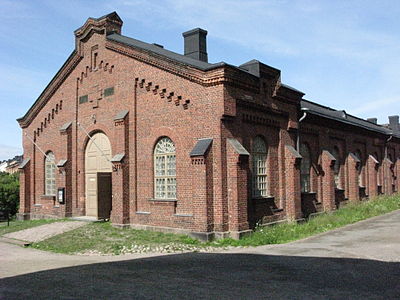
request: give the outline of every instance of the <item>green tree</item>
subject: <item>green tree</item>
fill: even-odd
[[[9,214],[10,217],[15,215],[18,211],[19,203],[19,175],[17,172],[16,174],[0,173],[0,211],[6,214]]]

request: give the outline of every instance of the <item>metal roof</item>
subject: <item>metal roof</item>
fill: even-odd
[[[125,156],[125,153],[118,153],[120,154],[116,154],[111,160],[111,162],[121,162]]]
[[[233,138],[227,138],[228,141],[239,155],[245,155],[249,156],[250,154],[238,140]]]
[[[21,164],[20,164],[18,168],[21,169],[22,169],[27,165],[30,160],[30,158],[27,158],[23,160]]]
[[[60,131],[65,131],[71,126],[73,122],[72,121],[65,123],[60,129]]]
[[[107,39],[124,44],[128,46],[136,48],[159,55],[163,56],[170,59],[181,63],[187,65],[203,70],[203,71],[212,69],[220,66],[227,65],[223,62],[213,64],[205,62],[183,55],[170,51],[153,44],[151,44],[128,37],[115,33],[114,33],[107,36]]]
[[[129,112],[129,110],[124,110],[120,111],[114,118],[114,121],[121,120],[123,120]]]
[[[197,156],[204,156],[209,148],[213,140],[212,138],[206,138],[204,139],[199,139],[194,147],[190,153],[191,158],[192,157]]]
[[[387,135],[391,135],[394,134],[393,131],[385,127],[363,119],[354,116],[349,114],[342,110],[337,110],[303,99],[301,102],[301,108],[309,113],[344,123],[362,128]],[[399,136],[396,133],[395,136]]]
[[[66,159],[62,159],[57,163],[57,167],[64,167],[66,164],[68,160]]]

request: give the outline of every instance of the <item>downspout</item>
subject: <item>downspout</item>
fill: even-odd
[[[138,157],[137,152],[137,141],[138,143],[137,134],[137,95],[138,91],[137,88],[138,82],[138,78],[135,79],[134,90],[134,99],[133,103],[134,113],[133,120],[134,146],[134,156],[133,160],[134,164],[134,201],[134,211],[137,212],[138,210],[138,190],[137,192],[138,186],[138,171],[137,162],[138,164],[137,157]]]
[[[383,170],[383,180],[382,184],[383,184],[384,193],[385,193],[389,192],[386,190],[387,184],[388,177],[387,179],[386,175],[387,171],[385,166],[387,165],[382,162]],[[393,137],[393,132],[385,142],[384,155],[384,159],[387,159],[388,157],[388,143]]]
[[[390,134],[389,138],[386,140],[385,145],[385,153],[384,157],[387,158],[388,156],[388,146],[387,146],[389,141],[393,138],[393,134],[394,133]]]
[[[305,119],[307,115],[307,111],[310,109],[306,108],[301,108],[301,111],[303,111],[303,114],[298,121],[298,130],[297,134],[296,149],[299,153],[300,150],[300,123]]]

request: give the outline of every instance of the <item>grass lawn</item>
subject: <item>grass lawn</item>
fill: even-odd
[[[3,222],[0,223],[0,236],[9,233],[26,229],[42,225],[66,220],[67,219],[39,219],[41,220],[36,220],[16,221],[18,220],[10,221],[10,226],[7,226],[7,221]]]
[[[256,246],[268,244],[281,244],[297,240],[350,224],[399,209],[400,209],[400,195],[392,196],[381,196],[371,200],[357,203],[351,203],[340,209],[331,213],[322,214],[310,219],[304,223],[289,223],[257,228],[254,233],[240,240],[226,239],[214,242],[213,244],[220,246],[228,245],[233,246]]]
[[[196,246],[202,244],[197,240],[193,239],[185,235],[169,234],[149,231],[124,228],[123,229],[114,227],[108,222],[95,222],[54,237],[48,239],[44,241],[32,244],[32,247],[43,250],[69,254],[79,253],[92,254],[90,253],[101,254],[114,254],[116,255],[128,253],[149,252],[172,252],[186,250],[196,250]]]
[[[32,245],[34,248],[61,253],[110,254],[119,254],[145,252],[197,251],[203,249],[210,249],[214,247],[241,246],[254,246],[285,243],[300,239],[372,217],[384,214],[394,210],[400,209],[400,195],[393,196],[382,196],[372,200],[349,205],[334,212],[320,215],[300,224],[291,223],[257,228],[254,233],[240,240],[226,239],[203,243],[184,235],[166,234],[148,231],[129,229],[121,229],[112,227],[110,223],[92,223],[88,225]]]

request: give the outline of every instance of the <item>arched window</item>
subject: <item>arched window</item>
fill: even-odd
[[[302,157],[301,164],[301,191],[304,192],[311,192],[310,181],[311,159],[310,151],[309,148],[307,144],[302,143],[300,146],[300,153]]]
[[[171,139],[167,137],[162,137],[157,143],[154,150],[154,185],[155,189],[154,194],[156,199],[176,199],[176,153],[175,146]]]
[[[269,193],[267,185],[267,147],[265,141],[260,137],[256,137],[253,142],[252,153],[252,160],[253,164],[252,173],[253,173],[252,180],[252,191],[253,197],[266,197]]]
[[[334,166],[334,175],[335,187],[337,188],[341,188],[340,168],[340,153],[338,147],[335,146],[332,151],[332,154],[336,160]]]
[[[56,182],[55,178],[56,172],[55,158],[53,152],[48,152],[45,161],[45,194],[48,195],[56,195]]]
[[[360,162],[357,168],[358,176],[358,182],[359,186],[363,187],[364,185],[363,179],[362,168],[363,163],[361,151],[359,150],[358,149],[355,153],[355,155],[358,159]]]

